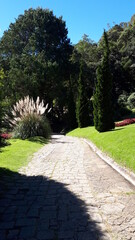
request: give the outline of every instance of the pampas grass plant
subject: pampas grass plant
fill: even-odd
[[[46,113],[50,111],[50,108],[48,111],[48,105],[47,103],[45,107],[43,100],[41,102],[39,97],[38,96],[35,102],[33,99],[28,96],[27,96],[20,100],[13,106],[11,113],[12,113],[12,118],[7,117],[9,121],[10,126],[14,127],[13,128],[14,136],[16,138],[26,139],[30,137],[38,136],[42,136],[46,138],[48,138],[51,132],[50,126],[48,121],[46,117]]]

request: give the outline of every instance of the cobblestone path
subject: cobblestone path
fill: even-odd
[[[76,138],[67,137],[53,136],[52,142],[45,146],[38,152],[34,155],[33,159],[26,168],[22,168],[19,172],[5,178],[3,183],[7,188],[3,195],[1,190],[0,205],[0,240],[5,240],[9,239],[16,240],[114,240],[135,239],[135,189],[117,173],[106,164],[91,150],[87,144]]]

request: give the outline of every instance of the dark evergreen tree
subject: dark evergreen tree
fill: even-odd
[[[4,74],[3,69],[0,69],[0,146],[1,144],[1,135],[2,121],[2,115],[3,111],[2,106],[2,79],[4,78]]]
[[[2,111],[1,100],[0,98],[0,146],[1,144],[1,129],[2,117]],[[0,97],[1,98],[1,95]]]
[[[81,62],[80,66],[80,70],[78,82],[78,97],[76,107],[76,116],[79,129],[80,128],[89,126],[90,124],[89,108],[89,104],[86,93],[85,88],[83,76],[83,63]]]
[[[109,48],[107,35],[105,31],[103,36],[104,40],[104,50],[103,59],[97,70],[97,83],[95,92],[94,97],[94,122],[95,128],[100,132],[104,132],[113,129],[115,126],[113,116],[112,94],[112,78],[110,70],[109,61]]]
[[[76,114],[76,108],[74,96],[73,92],[72,77],[70,76],[69,84],[68,97],[68,127],[69,129],[73,129],[77,127]]]

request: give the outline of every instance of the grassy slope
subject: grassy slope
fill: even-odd
[[[117,128],[113,131],[111,131],[103,133],[98,133],[95,129],[94,127],[89,127],[81,129],[76,129],[66,135],[73,136],[82,137],[86,138],[90,140],[98,147],[103,151],[105,152],[114,159],[118,163],[134,171],[135,173],[135,124],[134,124],[126,126]]]
[[[18,170],[21,166],[25,166],[31,158],[33,153],[37,151],[42,147],[45,142],[44,141],[40,141],[40,139],[33,139],[33,141],[23,140],[16,139],[12,139],[10,140],[9,141],[10,145],[7,146],[0,149],[0,166],[1,168],[5,168],[12,171],[18,171]]]

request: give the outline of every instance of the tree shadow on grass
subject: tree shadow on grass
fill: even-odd
[[[7,146],[11,145],[11,143],[7,140],[3,140],[1,143],[0,147],[0,151],[2,151],[2,147],[3,148]]]
[[[49,139],[45,139],[44,137],[36,136],[37,137],[32,137],[28,138],[28,141],[39,143],[43,144],[47,144],[49,141]]]
[[[92,218],[88,213],[86,203],[80,199],[78,197],[68,190],[66,185],[47,178],[42,176],[27,176],[4,169],[0,169],[1,176],[0,183],[6,184],[6,189],[2,192],[0,200],[0,239],[5,240],[9,239],[12,240],[71,240],[92,240],[103,239],[104,233],[100,229],[99,222],[95,222]],[[94,207],[92,203],[90,207]]]
[[[122,127],[120,128],[116,128],[112,130],[113,132],[125,129],[126,128]]]
[[[106,133],[111,132],[109,133],[113,132],[111,133],[116,132],[124,129],[126,128],[123,127],[119,128],[117,130],[117,128],[109,130],[104,132],[100,132],[102,135],[102,133]]]

